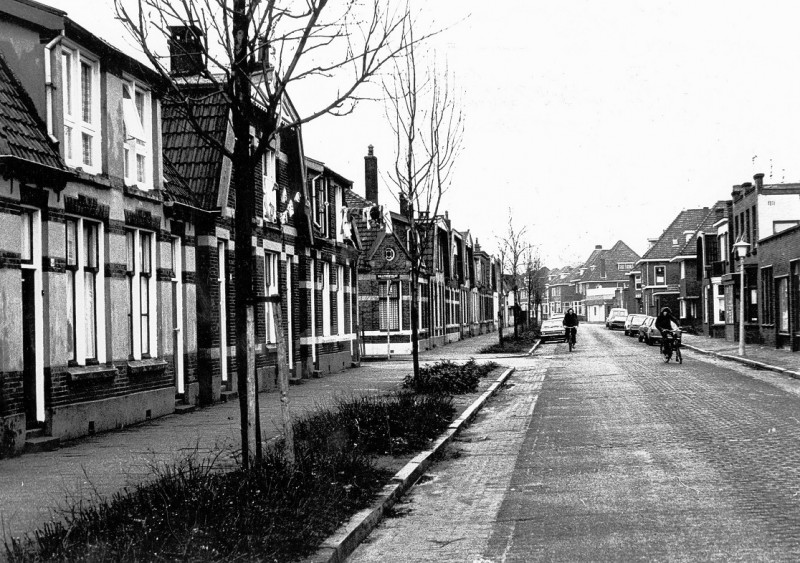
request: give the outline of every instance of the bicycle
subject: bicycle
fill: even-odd
[[[682,364],[681,341],[681,330],[669,330],[662,333],[660,350],[664,357],[666,363],[668,363],[674,354],[676,363]]]
[[[568,342],[569,347],[569,351],[572,352],[574,347],[576,343],[576,327],[572,326],[567,326],[569,327],[565,327],[565,341]]]

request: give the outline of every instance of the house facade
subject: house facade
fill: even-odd
[[[597,245],[585,263],[573,273],[573,279],[576,286],[576,291],[581,299],[576,311],[581,316],[588,322],[604,322],[611,308],[618,307],[627,307],[624,291],[630,284],[629,276],[640,256],[621,240],[615,243],[610,249],[603,249],[601,245]]]
[[[197,393],[197,344],[195,332],[196,219],[186,198],[186,186],[164,168],[161,153],[161,103],[155,73],[90,34],[59,11],[33,2],[10,0],[0,8],[0,69],[2,75],[2,167],[0,221],[3,260],[0,269],[3,327],[0,397],[0,414],[6,447],[14,452],[28,445],[90,434],[174,412],[177,404],[192,400]]]
[[[711,209],[707,208],[682,210],[657,239],[653,240],[651,246],[635,264],[635,272],[640,272],[641,280],[641,312],[655,317],[663,307],[669,307],[676,317],[681,310],[680,300],[681,294],[681,277],[682,273],[681,262],[676,259],[686,252],[695,252],[694,248],[687,250],[687,243],[691,242]]]
[[[347,211],[361,245],[358,269],[359,335],[363,357],[388,357],[412,354],[411,302],[411,258],[409,254],[410,225],[406,215],[405,202],[401,199],[401,213],[395,213],[379,201],[378,189],[377,158],[371,145],[365,158],[365,198],[348,189],[345,194]],[[428,239],[431,243],[425,252],[419,281],[418,314],[418,343],[420,351],[440,346],[471,336],[495,330],[497,326],[496,312],[500,302],[498,262],[481,249],[468,231],[459,231],[453,228],[447,212],[442,215],[417,221],[421,227],[429,230]]]

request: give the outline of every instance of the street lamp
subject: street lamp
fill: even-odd
[[[745,355],[745,282],[744,259],[749,249],[750,244],[741,239],[732,245],[740,261],[740,304],[739,327],[739,340],[738,353],[741,357]]]

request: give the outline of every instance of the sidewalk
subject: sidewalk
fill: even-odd
[[[214,405],[181,415],[174,414],[124,429],[96,435],[64,444],[56,451],[25,454],[19,457],[0,460],[0,536],[18,536],[36,528],[50,519],[50,509],[91,497],[95,494],[108,495],[139,482],[149,476],[154,465],[167,464],[195,451],[202,456],[223,449],[230,461],[239,450],[239,401]],[[338,395],[384,391],[398,388],[404,377],[412,371],[410,361],[393,361],[361,363],[363,367],[351,369],[320,379],[304,380],[302,384],[290,388],[290,406],[293,417],[298,417],[329,402]],[[490,359],[477,356],[478,349],[497,340],[495,331],[421,353],[421,362],[433,362],[445,359],[462,362],[473,356],[479,361]],[[261,422],[265,438],[277,436],[281,431],[279,394],[274,393],[259,393]]]
[[[715,356],[725,360],[734,361],[758,369],[762,369],[786,374],[800,380],[800,353],[753,344],[746,344],[744,358],[738,355],[738,343],[720,338],[710,338],[706,336],[699,336],[683,334],[682,339],[683,345],[688,348],[704,354]]]

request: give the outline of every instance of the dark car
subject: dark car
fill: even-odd
[[[638,332],[638,341],[647,343],[649,345],[653,345],[660,342],[661,338],[661,334],[655,325],[656,318],[652,316],[647,316],[646,318],[639,327]]]
[[[629,314],[625,322],[624,329],[624,334],[627,336],[638,336],[638,328],[647,317],[647,315],[641,314]]]

